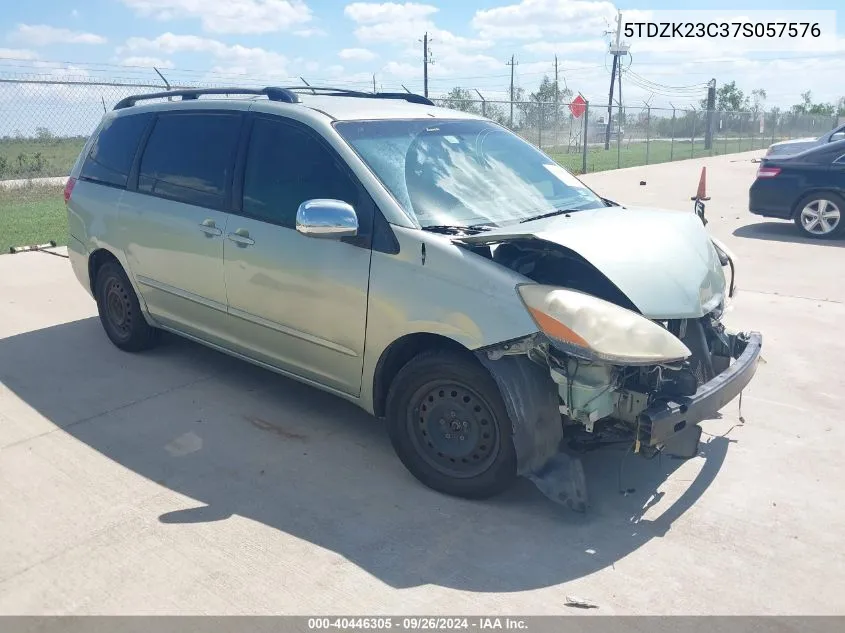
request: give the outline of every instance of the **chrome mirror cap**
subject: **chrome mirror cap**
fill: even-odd
[[[302,203],[299,207],[296,216],[296,230],[300,233],[310,237],[339,239],[339,238],[356,236],[359,228],[357,214],[351,205],[343,201],[332,199],[312,199]]]

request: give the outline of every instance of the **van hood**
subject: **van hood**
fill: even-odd
[[[694,213],[645,208],[615,206],[574,212],[520,224],[505,226],[478,234],[453,238],[459,242],[470,244],[496,244],[510,241],[532,239],[562,246],[580,255],[618,287],[644,316],[655,319],[698,318],[715,309],[723,300],[726,287],[725,277],[715,248],[701,221]]]

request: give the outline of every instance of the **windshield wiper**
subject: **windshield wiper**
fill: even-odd
[[[452,235],[471,234],[475,234],[490,230],[495,227],[483,224],[468,225],[470,226],[458,225],[436,225],[422,226],[422,229],[433,232]]]
[[[521,219],[517,223],[526,223],[532,221],[569,213],[576,212],[580,211],[582,209],[556,209],[556,210],[542,214]]]

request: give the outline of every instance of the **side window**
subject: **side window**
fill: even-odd
[[[346,171],[340,166],[327,148],[313,135],[279,121],[258,118],[254,121],[247,155],[243,189],[243,212],[252,217],[277,223],[290,228],[295,228],[295,219],[299,205],[306,200],[317,198],[339,199],[355,206],[358,200],[358,189]]]
[[[151,119],[152,113],[116,117],[105,123],[91,148],[79,174],[82,179],[118,187],[125,187],[140,139]]]
[[[834,132],[830,137],[829,142],[841,141],[841,140],[845,139],[845,128],[843,128]]]
[[[142,156],[139,173],[138,191],[198,206],[220,209],[225,206],[227,186],[231,181],[240,128],[241,118],[239,114],[193,112],[189,114],[179,113],[159,115]]]

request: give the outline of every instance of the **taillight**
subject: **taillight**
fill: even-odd
[[[69,177],[64,188],[64,199],[66,205],[71,198],[72,192],[76,183],[76,178]]]
[[[768,178],[772,178],[776,176],[781,172],[781,168],[777,167],[765,167],[761,165],[758,169],[757,174],[757,179]]]

